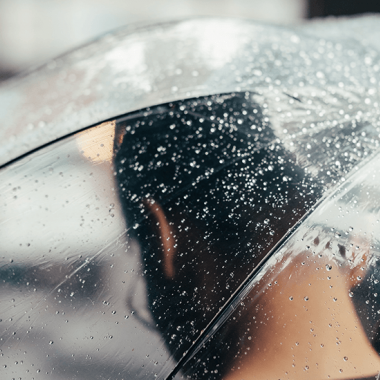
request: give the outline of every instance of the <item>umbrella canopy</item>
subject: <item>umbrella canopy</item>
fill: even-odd
[[[237,20],[200,19],[184,21],[117,32],[58,59],[33,72],[3,84],[0,90],[2,125],[0,155],[1,260],[0,273],[2,281],[1,314],[3,329],[1,345],[6,373],[15,377],[87,379],[96,377],[118,379],[156,377],[231,378],[253,374],[289,378],[339,378],[373,376],[380,370],[376,351],[378,330],[377,273],[378,185],[379,105],[378,101],[379,52],[374,41],[352,42],[335,31],[353,28],[351,24],[331,25],[331,40],[315,25],[290,29]],[[328,312],[335,329],[332,343],[325,335],[329,328],[319,323],[326,318]],[[329,354],[304,354],[306,348],[317,353],[317,345],[327,347]],[[304,321],[315,337],[304,339]],[[344,341],[344,331],[349,331],[352,343]],[[276,367],[269,360],[274,354],[279,359]],[[330,289],[331,306],[323,295]],[[341,349],[342,363],[334,364]],[[298,314],[297,329],[291,323]],[[288,335],[280,335],[279,324]],[[354,349],[359,347],[364,359]]]

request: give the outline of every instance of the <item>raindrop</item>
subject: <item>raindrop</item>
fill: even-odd
[[[289,299],[291,302],[293,300],[293,296],[290,296]]]
[[[349,360],[348,359],[348,357],[346,356],[342,359],[345,361]]]
[[[304,299],[306,301],[310,300],[309,299],[309,297],[305,296]]]
[[[326,264],[326,269],[327,271],[331,271],[332,269],[332,265],[328,264]]]

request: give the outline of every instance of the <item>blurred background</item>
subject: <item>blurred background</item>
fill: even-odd
[[[278,23],[292,23],[303,19],[306,15],[305,0],[158,0],[144,0],[140,1],[124,0],[0,0],[0,77],[4,78],[55,56],[113,29],[127,25],[148,21],[160,21],[195,16],[209,15],[229,17],[242,17],[268,21]]]
[[[195,16],[206,16],[239,17],[259,20],[272,23],[291,24],[302,22],[309,18],[362,13],[380,11],[380,2],[375,0],[219,0],[143,0],[139,1],[123,0],[0,0],[0,81],[31,67],[40,64],[64,52],[99,36],[110,30],[135,23],[160,21]]]

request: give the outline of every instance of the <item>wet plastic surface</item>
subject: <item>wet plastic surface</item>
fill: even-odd
[[[183,377],[232,379],[259,373],[268,376],[342,378],[375,375],[379,359],[371,344],[378,350],[377,283],[377,199],[379,120],[377,51],[373,45],[353,46],[311,37],[291,30],[245,22],[199,20],[175,23],[103,40],[6,86],[10,108],[2,107],[0,115],[9,121],[4,131],[2,163],[100,120],[112,119],[36,151],[2,168],[0,172],[1,362],[5,376],[26,379],[161,378]],[[301,313],[310,308],[313,319],[304,314],[293,331],[291,321],[298,306]],[[354,347],[373,362],[361,367],[352,360],[360,358]],[[338,353],[343,365],[320,365]],[[353,343],[346,342],[342,334],[354,324]],[[295,340],[306,320],[311,335]],[[79,86],[74,85],[80,66],[87,74]],[[286,340],[276,328],[282,323],[288,324]],[[177,52],[169,62],[167,48]],[[305,346],[318,356],[305,356]],[[126,48],[137,61],[127,60]],[[325,332],[335,328],[336,333],[327,338]],[[330,354],[318,351],[324,343]],[[273,367],[282,373],[264,373]],[[332,327],[321,324],[330,317]],[[41,114],[50,115],[48,121],[41,120]],[[299,345],[301,354],[291,357]],[[208,96],[183,100],[199,94]],[[46,94],[37,97],[37,88]]]
[[[264,95],[245,92],[206,97],[168,104],[133,113],[82,132],[37,152],[2,170],[1,211],[4,220],[1,232],[2,324],[4,328],[1,347],[6,374],[29,378],[85,378],[111,376],[116,379],[156,377],[165,378],[186,364],[184,375],[210,378],[216,362],[230,363],[219,354],[226,347],[234,351],[225,354],[239,362],[240,345],[228,344],[230,326],[236,326],[227,317],[244,298],[248,289],[253,288],[248,305],[258,304],[270,296],[265,291],[258,299],[257,292],[284,275],[305,251],[303,240],[299,255],[286,260],[286,252],[297,251],[287,245],[276,254],[259,273],[261,282],[253,275],[263,260],[337,182],[345,183],[344,175],[378,147],[367,124],[349,120],[345,127],[339,126],[339,135],[329,125],[296,134],[289,123],[289,132],[281,140],[276,125],[270,100],[263,102]],[[369,194],[363,205],[357,204],[361,217],[335,217],[333,206],[320,206],[311,215],[310,220],[329,217],[328,227],[318,232],[319,224],[305,220],[290,242],[299,240],[299,233],[322,242],[314,245],[326,247],[330,227],[337,234],[373,219],[369,205],[376,211],[375,195]],[[196,355],[212,355],[205,373],[191,358],[214,333],[206,330],[210,323],[217,323],[219,333],[213,337],[219,348]],[[307,114],[305,104],[285,94],[277,94],[287,108],[297,104],[298,111]],[[370,322],[362,317],[370,340],[377,335],[377,315],[372,313]],[[371,192],[376,184],[377,174],[360,171],[361,194],[367,190],[364,180],[373,178]],[[332,139],[343,148],[336,151],[320,149],[324,142],[330,144]],[[242,338],[244,322],[239,323],[238,333],[233,329],[232,336]],[[368,297],[367,293],[358,293],[358,308]],[[352,266],[362,265],[358,258],[363,251],[356,251]],[[335,246],[331,245],[327,260],[334,256]],[[227,370],[215,372],[215,378],[225,375]],[[361,136],[362,144],[358,147],[356,136]],[[295,273],[297,287],[302,282]]]
[[[199,353],[186,364],[184,374],[194,378],[225,379],[249,378],[254,375],[259,378],[304,379],[329,378],[336,379],[367,378],[376,379],[380,371],[379,353],[380,349],[379,321],[380,307],[378,296],[380,290],[379,267],[380,248],[379,243],[380,224],[378,182],[380,167],[380,157],[378,156],[359,169],[335,192],[318,206],[314,212],[303,222],[294,235],[290,237],[252,278],[245,285],[236,301],[216,322],[208,341],[204,341]]]
[[[120,209],[111,161],[113,149],[114,124],[109,123],[54,145],[2,171],[1,208],[2,212],[1,245],[1,350],[2,374],[3,378],[41,379],[89,379],[111,377],[115,379],[145,378],[161,371],[168,373],[173,364],[169,360],[162,339],[152,328],[146,304],[146,293],[138,248],[126,239],[125,221]]]
[[[160,25],[129,29],[109,34],[97,41],[50,62],[43,67],[27,75],[7,81],[0,86],[0,118],[1,130],[0,165],[4,164],[17,157],[61,137],[113,117],[145,107],[186,98],[237,91],[258,91],[262,88],[276,89],[290,94],[319,89],[330,91],[329,87],[364,98],[371,102],[360,104],[363,114],[374,113],[373,103],[377,101],[377,87],[379,50],[375,43],[377,30],[375,19],[369,32],[360,34],[360,42],[341,38],[334,24],[310,27],[306,25],[290,29],[242,20],[199,19],[174,22]],[[366,18],[341,25],[342,34],[351,35],[347,30],[368,30]]]

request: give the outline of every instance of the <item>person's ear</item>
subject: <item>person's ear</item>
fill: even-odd
[[[150,216],[151,217],[154,231],[159,238],[161,244],[162,252],[162,266],[163,272],[166,278],[173,279],[175,275],[175,267],[174,263],[176,255],[176,243],[174,229],[173,224],[168,221],[167,217],[163,208],[153,199],[149,198],[150,199],[144,199],[143,203]]]

